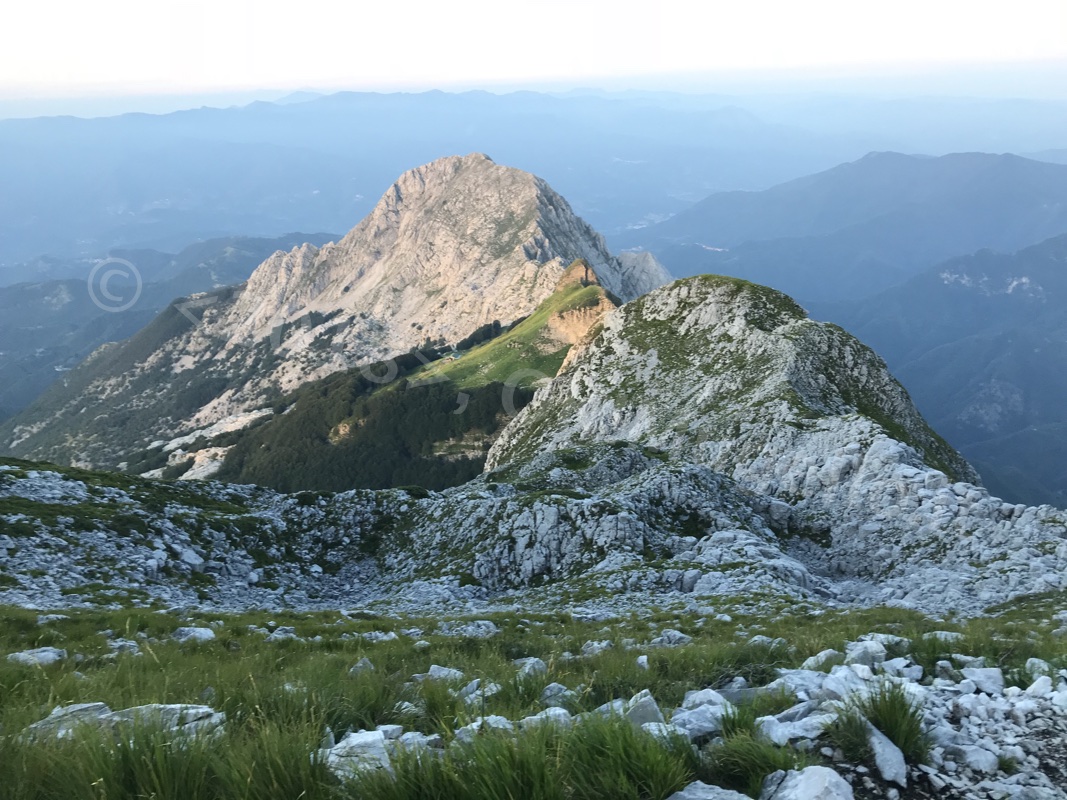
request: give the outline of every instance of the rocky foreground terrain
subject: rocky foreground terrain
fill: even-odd
[[[1019,798],[1051,800],[1067,797],[1067,679],[1064,638],[1052,632],[1067,616],[1050,619],[1034,608],[987,623],[939,623],[910,611],[749,613],[724,601],[717,614],[651,611],[619,617],[591,611],[544,615],[519,610],[485,616],[411,615],[384,617],[360,611],[231,615],[159,610],[153,613],[71,611],[63,614],[0,610],[5,620],[0,667],[0,775],[4,797],[134,797],[156,785],[156,797],[471,798],[659,798],[663,800],[846,800],[850,798]]]

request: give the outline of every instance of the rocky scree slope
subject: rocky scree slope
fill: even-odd
[[[308,244],[268,258],[243,286],[177,302],[131,341],[103,348],[27,411],[8,423],[1,438],[8,452],[37,459],[116,467],[150,444],[220,425],[232,430],[250,423],[251,413],[304,383],[347,368],[386,359],[424,344],[453,344],[489,322],[509,323],[532,312],[554,289],[570,262],[583,257],[608,291],[625,302],[668,280],[665,271],[653,260],[628,257],[621,262],[608,253],[604,241],[544,181],[476,154],[442,159],[404,174],[385,194],[372,213],[339,242],[318,248]]]
[[[1067,568],[1064,524],[1047,509],[1028,509],[1015,519],[979,520],[974,535],[955,541],[952,525],[924,532],[935,540],[933,550],[904,551],[878,576],[825,568],[835,553],[787,530],[779,500],[754,493],[706,466],[676,461],[660,450],[618,443],[554,450],[443,492],[409,489],[285,495],[261,489],[196,483],[174,484],[14,462],[0,473],[0,602],[56,608],[82,604],[162,603],[226,609],[368,607],[393,613],[437,609],[592,608],[604,613],[624,613],[656,605],[706,613],[722,604],[765,612],[781,601],[791,607],[896,604],[939,614],[950,610],[973,614],[1022,594],[1051,589]],[[857,535],[873,554],[885,545],[865,530]],[[987,551],[988,563],[972,564],[975,548]],[[922,482],[942,473],[914,468]]]

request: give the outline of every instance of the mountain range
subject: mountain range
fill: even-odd
[[[987,248],[1010,252],[1067,231],[1067,166],[1031,160],[1008,154],[960,153],[935,158],[882,152],[758,192],[715,193],[663,222],[613,237],[615,247],[639,246],[652,251],[677,276],[705,273],[728,274],[770,285],[808,302],[856,300],[899,283],[945,259]]]
[[[575,608],[593,602],[600,613],[624,614],[663,606],[707,609],[725,601],[766,609],[772,601],[822,610],[851,604],[973,614],[1024,595],[1062,592],[1067,571],[1067,524],[1062,510],[1006,504],[981,488],[966,461],[931,430],[876,354],[836,326],[811,320],[793,300],[773,290],[728,277],[702,276],[660,287],[611,312],[589,330],[558,373],[507,425],[491,447],[485,473],[443,493],[415,487],[286,495],[250,485],[155,481],[0,458],[0,520],[5,522],[0,600],[41,605],[106,602],[206,604],[216,608],[378,606],[424,613],[426,608]]]
[[[175,298],[242,282],[261,261],[277,249],[289,249],[303,242],[322,244],[336,237],[326,234],[293,234],[275,239],[232,237],[193,244],[175,255],[152,250],[124,251],[119,249],[97,259],[43,259],[22,266],[16,273],[33,281],[0,286],[0,343],[0,421],[25,408],[49,386],[103,344],[127,339],[145,326]],[[116,259],[124,265],[110,290],[123,306],[130,299],[136,302],[118,311],[115,304],[100,303],[100,285],[88,285],[95,266],[109,259]]]
[[[268,257],[244,284],[176,301],[128,341],[105,346],[4,427],[5,446],[17,453],[56,461],[101,466],[163,466],[177,446],[233,433],[288,407],[285,398],[305,384],[345,370],[360,369],[371,383],[386,384],[400,375],[395,358],[418,349],[436,353],[484,331],[499,332],[535,313],[560,287],[570,265],[578,259],[592,275],[583,283],[597,294],[582,297],[582,307],[628,301],[669,280],[655,259],[629,254],[619,259],[608,253],[603,238],[572,212],[567,202],[540,179],[476,155],[444,158],[404,174],[385,194],[372,212],[340,241],[317,247],[307,244]],[[542,345],[554,353],[577,338],[571,334]],[[383,373],[370,373],[367,365],[384,361]],[[551,324],[559,314],[547,314],[543,324]]]
[[[842,324],[882,354],[930,420],[977,465],[988,485],[996,492],[1025,502],[1067,504],[1067,478],[1063,457],[1067,449],[1067,417],[1062,399],[1067,395],[1067,348],[1067,238],[1066,234],[1010,254],[988,250],[945,261],[902,284],[858,303],[820,308],[820,313]]]
[[[60,257],[92,255],[111,248],[177,249],[197,240],[238,234],[273,237],[292,230],[345,230],[367,213],[398,175],[411,166],[459,152],[487,152],[502,161],[546,177],[573,202],[580,213],[606,232],[674,213],[712,191],[731,188],[759,188],[838,163],[872,148],[865,136],[814,135],[790,125],[767,122],[721,98],[710,104],[678,104],[669,97],[555,96],[525,91],[500,95],[485,92],[394,94],[344,92],[295,103],[256,102],[243,107],[193,109],[161,115],[132,114],[92,119],[57,117],[0,120],[0,149],[19,155],[0,164],[0,266],[8,267],[47,254]]]

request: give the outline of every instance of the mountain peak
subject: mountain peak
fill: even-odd
[[[482,153],[441,158],[406,172],[387,190],[372,212],[335,245],[280,254],[257,270],[230,318],[236,336],[267,336],[274,327],[312,311],[328,314],[357,306],[394,329],[374,355],[380,358],[429,340],[453,341],[494,320],[507,321],[530,313],[555,287],[567,266],[576,259],[585,259],[609,293],[628,301],[665,282],[669,278],[655,260],[621,262],[610,254],[602,237],[574,213],[567,202],[542,180],[529,173],[497,164]]]
[[[138,414],[138,424],[111,431],[105,411],[118,411],[113,403],[101,403],[98,432],[89,431],[71,414],[69,438],[55,429],[57,404],[73,413],[80,400],[59,390],[49,403],[47,430],[32,423],[13,437],[21,452],[64,462],[75,452],[83,462],[113,466],[150,444],[208,428],[228,418],[240,418],[308,382],[352,367],[389,359],[417,348],[455,344],[487,325],[508,324],[531,314],[554,292],[572,264],[579,259],[611,297],[628,301],[666,282],[666,271],[652,258],[612,257],[603,239],[546,182],[527,172],[498,165],[482,153],[442,158],[404,173],[384,194],[371,213],[336,243],[302,246],[272,255],[257,268],[244,286],[204,304],[196,325],[190,328],[171,309],[169,321],[152,329],[167,333],[137,336],[107,363],[69,376],[90,397],[108,397],[108,386],[152,387],[122,395],[117,406],[155,410],[151,415]],[[31,407],[23,419],[36,419],[39,412]],[[182,397],[167,399],[167,386]]]

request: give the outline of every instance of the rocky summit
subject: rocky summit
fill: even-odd
[[[189,441],[242,429],[261,420],[273,401],[311,380],[422,348],[452,346],[489,323],[510,324],[532,313],[553,292],[570,263],[582,258],[608,292],[621,301],[631,300],[670,279],[664,269],[648,254],[613,258],[600,235],[573,213],[568,203],[539,178],[474,154],[441,159],[405,173],[383,196],[373,211],[340,241],[319,247],[308,244],[270,256],[243,285],[177,301],[131,340],[103,347],[24,413],[4,425],[0,442],[10,453],[33,458],[113,468],[130,463],[141,452],[187,436]]]

